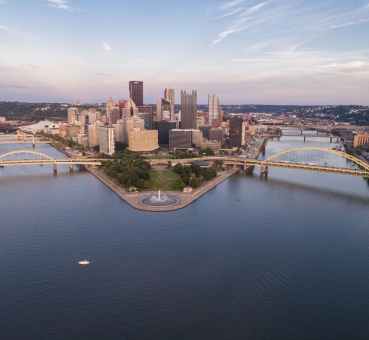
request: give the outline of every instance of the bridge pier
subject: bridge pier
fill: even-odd
[[[53,167],[53,175],[56,176],[57,176],[58,173],[57,164],[54,164]]]
[[[78,170],[81,172],[86,171],[86,166],[84,165],[78,165]]]
[[[245,175],[252,175],[255,167],[253,166],[255,165],[248,165],[246,161],[243,166],[243,170]]]
[[[268,178],[268,165],[262,164],[260,168],[260,177],[266,179]]]
[[[70,165],[69,168],[69,173],[72,174],[74,173],[74,169],[73,165]]]

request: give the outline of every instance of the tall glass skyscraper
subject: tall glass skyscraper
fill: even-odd
[[[196,129],[197,127],[196,121],[197,111],[197,91],[193,89],[191,94],[189,94],[185,91],[181,91],[181,128],[184,129]]]
[[[209,109],[208,118],[208,122],[211,126],[215,122],[219,123],[221,114],[220,109],[220,101],[218,96],[214,95],[209,95],[208,98],[208,105]]]
[[[174,121],[175,119],[175,89],[165,88],[164,93],[164,99],[170,103],[170,121]]]
[[[129,91],[130,97],[134,102],[136,106],[143,106],[143,88],[144,84],[143,81],[130,81],[129,84]]]

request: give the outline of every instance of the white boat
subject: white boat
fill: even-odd
[[[86,266],[90,265],[91,262],[87,260],[80,260],[82,261],[78,261],[78,264],[81,266]]]

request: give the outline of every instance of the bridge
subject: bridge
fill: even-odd
[[[259,167],[262,175],[267,177],[270,168],[286,168],[312,171],[324,173],[334,173],[341,174],[364,177],[369,177],[369,163],[363,160],[342,151],[327,148],[311,147],[305,147],[303,148],[294,148],[285,150],[275,154],[264,160],[251,159],[239,157],[230,157],[232,156],[220,157],[215,156],[187,159],[171,159],[151,160],[151,165],[164,165],[170,163],[174,166],[177,164],[189,164],[201,160],[210,162],[221,161],[227,166],[237,166],[241,167],[245,170],[251,169],[255,167]],[[340,167],[330,166],[326,164],[322,165],[309,162],[301,162],[297,161],[283,160],[283,156],[299,153],[308,153],[311,152],[316,152],[334,155],[352,162],[358,168],[348,167]]]
[[[33,140],[28,141],[24,141],[10,140],[1,140],[0,138],[0,145],[6,145],[10,144],[19,145],[26,145],[24,144],[30,145],[28,144],[37,145],[49,144],[52,142],[45,140],[39,140],[31,141]]]
[[[154,159],[148,160],[152,166],[164,165],[164,166],[180,164],[190,164],[197,161],[205,161],[212,162],[221,161],[226,166],[240,167],[246,171],[251,170],[255,167],[259,167],[262,176],[267,176],[270,168],[285,168],[306,170],[324,173],[333,173],[364,177],[369,177],[369,163],[361,159],[341,151],[327,148],[311,147],[298,148],[288,149],[275,154],[264,160],[251,159],[233,156],[213,156],[197,158],[183,159],[172,159],[168,158],[162,159]],[[71,170],[74,165],[85,166],[100,166],[110,159],[92,158],[74,158],[56,159],[46,154],[32,150],[16,150],[0,155],[0,168],[15,166],[44,165],[51,165],[54,169],[54,174],[57,174],[57,165],[69,165]],[[330,166],[327,164],[322,165],[316,163],[286,160],[282,159],[286,156],[296,154],[305,154],[310,152],[316,152],[326,154],[334,155],[347,160],[357,167],[342,167]],[[7,159],[11,156],[26,155],[36,157],[38,159]]]
[[[17,145],[22,144],[32,144],[34,148],[36,146],[34,145],[43,144],[48,144],[52,143],[48,140],[44,138],[39,138],[34,135],[25,134],[21,135],[17,134],[6,134],[4,135],[0,135],[0,145],[13,144]]]
[[[57,166],[65,165],[69,166],[71,171],[75,165],[80,166],[101,166],[102,164],[101,160],[97,159],[81,158],[75,158],[55,159],[47,154],[31,150],[16,150],[0,155],[0,168],[8,167],[13,166],[22,166],[37,165],[41,166],[45,165],[49,165],[53,166],[54,174],[57,174]],[[8,158],[13,156],[17,156],[19,155],[25,155],[30,156],[37,157],[37,159],[13,159],[9,160]]]

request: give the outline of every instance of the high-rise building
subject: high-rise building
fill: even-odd
[[[78,119],[79,113],[77,108],[73,107],[72,107],[67,110],[68,115],[68,123],[72,125],[76,125],[78,121]]]
[[[245,135],[246,129],[245,125],[246,125],[242,118],[237,116],[231,118],[230,121],[229,127],[230,143],[232,147],[238,147],[238,148],[245,145]]]
[[[159,98],[158,103],[157,101],[156,120],[158,121],[167,120],[171,120],[171,111],[170,113],[171,108],[171,104],[167,99],[163,98]]]
[[[164,93],[164,98],[170,105],[170,121],[174,121],[175,119],[175,89],[165,88]]]
[[[168,146],[169,144],[169,136],[170,130],[175,129],[176,129],[177,125],[177,123],[172,121],[156,121],[154,124],[155,129],[159,130],[158,131],[159,137],[159,145],[164,145]]]
[[[209,110],[208,117],[209,121],[208,123],[213,126],[218,125],[220,124],[221,114],[220,101],[218,96],[214,95],[209,95],[208,98],[208,106]]]
[[[116,122],[116,123],[112,125],[114,129],[114,134],[115,142],[123,143],[127,143],[126,132],[126,119],[121,119]]]
[[[118,107],[114,107],[112,111],[110,113],[108,117],[108,123],[109,125],[116,124],[119,119],[121,118],[121,114],[119,109]]]
[[[158,130],[146,130],[138,128],[135,128],[129,131],[128,144],[128,149],[133,152],[150,152],[159,149],[158,138]]]
[[[115,143],[114,132],[114,128],[112,127],[100,126],[102,127],[98,127],[99,141],[99,149],[100,153],[108,155],[113,155],[115,152]]]
[[[95,147],[99,145],[99,133],[98,129],[100,125],[101,127],[103,123],[98,121],[96,121],[88,126],[88,143],[89,147]]]
[[[142,103],[144,102],[143,97],[143,89],[144,83],[141,81],[130,81],[129,84],[129,91],[130,97],[134,102],[136,106],[141,106],[145,105]]]
[[[151,113],[143,112],[139,112],[137,115],[137,117],[143,119],[144,121],[144,128],[147,129],[152,129],[153,127],[153,114]]]
[[[108,115],[110,111],[111,112],[113,109],[115,105],[115,104],[112,98],[110,97],[106,103],[106,112]]]
[[[222,144],[223,144],[224,140],[224,133],[222,128],[220,127],[218,128],[210,128],[209,133],[209,137],[207,138],[211,141],[216,141]]]
[[[369,144],[369,133],[367,132],[360,132],[354,135],[353,143],[353,147],[356,148],[363,145]]]
[[[202,142],[203,140],[201,131],[196,129],[172,129],[169,133],[169,147],[171,150],[180,149],[187,149],[195,147],[200,147],[202,146]]]
[[[181,128],[184,129],[196,129],[197,125],[196,123],[197,115],[197,91],[193,90],[191,94],[189,94],[185,91],[181,91]]]
[[[119,102],[119,107],[122,117],[130,117],[136,115],[139,111],[136,105],[132,99],[130,97],[130,99],[122,101]]]

